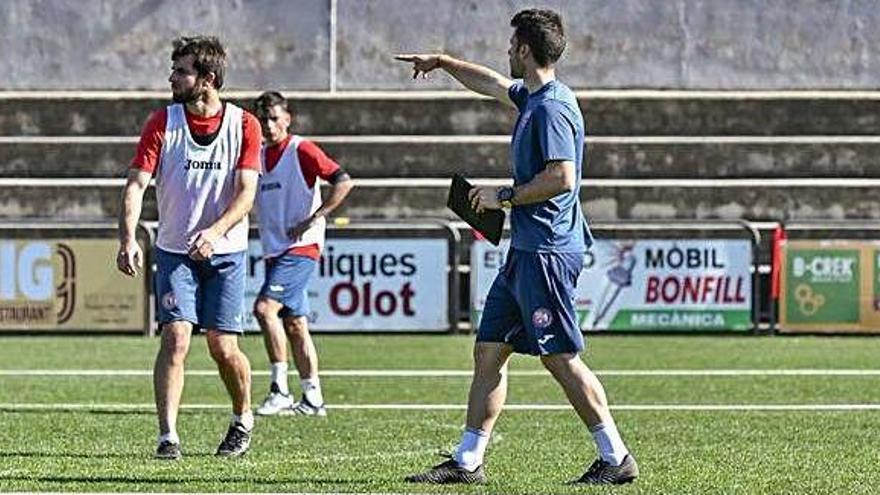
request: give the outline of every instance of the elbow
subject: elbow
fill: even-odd
[[[561,193],[570,193],[574,191],[575,190],[575,186],[574,181],[564,181],[561,187]]]
[[[558,194],[569,193],[575,191],[576,185],[574,177],[566,174],[560,178],[559,183],[559,189]]]
[[[252,188],[248,188],[242,191],[242,197],[243,201],[241,203],[242,214],[247,215],[253,210],[256,198],[256,187]]]
[[[555,190],[555,195],[569,193],[575,190],[577,186],[575,168],[573,164],[569,162],[556,162],[554,167],[548,168],[549,183],[552,184],[551,188]]]
[[[127,203],[131,203],[140,199],[144,196],[147,187],[135,182],[128,182],[123,189],[123,200]]]
[[[333,185],[333,194],[345,199],[354,186],[354,181],[346,174],[343,178],[334,184]]]
[[[245,207],[245,214],[249,214],[254,208],[256,197],[255,193],[254,195],[250,196],[248,201],[246,202]]]

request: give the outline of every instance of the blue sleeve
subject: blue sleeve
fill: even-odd
[[[524,84],[522,80],[515,80],[513,84],[508,89],[508,95],[521,113],[527,102],[529,93],[527,88]]]
[[[544,162],[565,160],[575,162],[577,157],[576,146],[584,144],[576,142],[577,131],[563,105],[550,103],[543,105],[535,111],[533,116],[534,122],[533,128],[536,132],[542,156]]]

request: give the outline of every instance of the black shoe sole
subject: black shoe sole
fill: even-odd
[[[480,486],[488,484],[488,481],[464,481],[460,480],[437,482],[436,481],[418,480],[404,479],[404,483],[415,484],[434,485],[438,486],[445,485],[476,485]]]
[[[242,452],[216,452],[215,455],[216,457],[227,458],[235,458],[245,456],[249,451],[249,449]]]
[[[412,476],[404,478],[404,482],[409,483],[416,484],[439,485],[484,485],[488,484],[488,479],[469,480],[457,479],[453,480],[437,481],[426,479],[419,479]]]
[[[634,482],[637,477],[633,477],[629,478],[626,478],[610,482],[600,483],[591,482],[576,480],[565,483],[568,485],[572,485],[576,486],[578,485],[601,486],[611,486],[629,484]]]

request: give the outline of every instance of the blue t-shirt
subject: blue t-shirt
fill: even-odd
[[[530,95],[522,80],[517,80],[508,90],[509,96],[520,112],[513,134],[511,145],[513,176],[515,186],[530,182],[536,175],[544,170],[547,162],[563,160],[574,162],[576,169],[576,183],[573,191],[561,194],[544,202],[513,206],[511,214],[512,248],[532,252],[585,252],[592,243],[593,239],[582,211],[579,198],[584,148],[585,129],[584,121],[574,94],[568,87],[557,81],[551,81]]]

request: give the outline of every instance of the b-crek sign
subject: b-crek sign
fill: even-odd
[[[448,331],[448,245],[445,239],[390,239],[328,239],[308,289],[311,327],[316,330],[338,331],[383,330]],[[251,240],[249,253],[250,259],[246,305],[246,329],[258,330],[258,325],[251,315],[251,309],[264,279],[265,267],[259,242]]]

